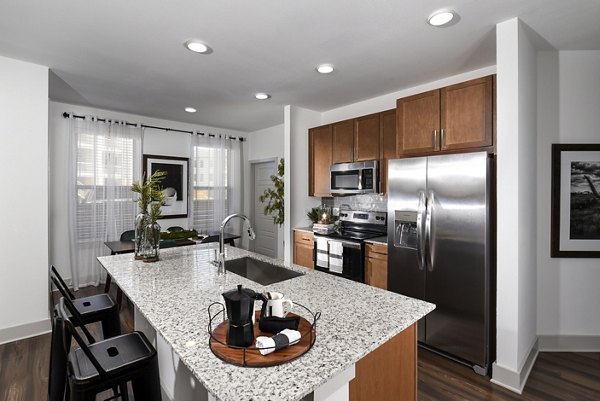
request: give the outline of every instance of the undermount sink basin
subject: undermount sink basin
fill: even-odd
[[[303,273],[297,272],[270,263],[247,257],[229,260],[225,260],[225,268],[227,272],[231,272],[246,278],[264,286],[283,281],[303,275]]]

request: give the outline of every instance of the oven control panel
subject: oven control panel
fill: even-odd
[[[339,210],[339,220],[342,221],[354,223],[364,223],[382,225],[387,225],[387,212],[366,211]]]

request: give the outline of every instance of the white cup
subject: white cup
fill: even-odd
[[[283,293],[274,292],[270,292],[265,311],[265,317],[285,317],[293,308],[293,303],[290,299],[285,299]]]

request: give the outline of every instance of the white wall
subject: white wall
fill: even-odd
[[[530,367],[535,358],[536,326],[536,253],[536,206],[537,196],[536,179],[537,87],[536,50],[530,37],[528,28],[516,18],[497,25],[497,232],[497,359],[493,369],[493,381],[518,391],[524,386]]]
[[[250,216],[252,207],[251,202],[251,190],[250,186],[253,185],[251,178],[251,162],[275,158],[278,160],[284,157],[284,125],[280,124],[275,126],[252,132],[247,135],[248,140],[247,145],[247,150],[248,168],[245,169],[245,193],[244,208],[246,215]],[[277,254],[279,259],[284,259],[284,226],[277,226],[278,234],[278,239]]]
[[[68,250],[68,221],[67,198],[68,152],[69,120],[62,117],[63,112],[71,112],[82,115],[91,115],[132,122],[139,122],[143,124],[185,130],[194,130],[206,133],[213,133],[247,137],[247,133],[238,131],[171,121],[101,109],[83,106],[61,103],[52,101],[49,105],[50,114],[48,119],[50,142],[49,141],[50,166],[50,260],[59,270],[60,274],[67,279],[71,278]],[[143,154],[163,155],[183,157],[190,157],[191,134],[152,129],[148,128],[144,132]],[[164,228],[174,225],[178,225],[187,228],[189,223],[186,217],[179,219],[160,219],[159,224]]]
[[[285,217],[284,230],[285,242],[284,261],[289,262],[293,261],[292,240],[292,228],[308,226],[310,222],[306,216],[307,211],[320,203],[320,198],[308,197],[308,129],[317,126],[321,125],[321,114],[311,110],[287,105],[284,111],[284,149],[286,162],[284,183],[285,187]]]
[[[539,53],[539,94],[538,123],[540,128],[538,138],[538,195],[537,199],[538,215],[538,309],[537,330],[540,337],[540,350],[567,350],[600,351],[600,292],[597,287],[600,282],[600,264],[598,259],[550,258],[550,205],[551,183],[551,143],[600,143],[600,51],[550,51]]]
[[[2,193],[0,200],[0,220],[2,227],[0,234],[2,257],[0,268],[0,343],[38,334],[50,329],[48,311],[48,68],[0,56],[0,171],[0,186]]]

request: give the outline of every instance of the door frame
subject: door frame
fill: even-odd
[[[271,157],[269,158],[257,159],[249,160],[250,168],[250,181],[251,185],[250,192],[250,197],[249,218],[252,225],[255,226],[255,206],[254,202],[256,193],[255,182],[255,168],[257,164],[275,162],[275,171],[277,171],[277,167],[281,158],[279,157]],[[279,245],[279,240],[281,236],[280,227],[276,225],[275,229],[277,257],[279,257],[280,252],[283,252],[283,248]],[[249,250],[254,252],[254,241],[249,241],[248,250]]]

